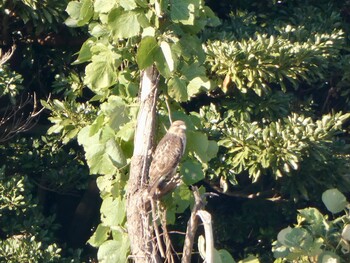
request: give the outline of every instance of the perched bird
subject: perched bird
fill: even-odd
[[[186,144],[186,136],[185,132],[186,128],[185,122],[178,120],[172,123],[169,129],[165,135],[160,141],[157,146],[155,151],[153,157],[150,167],[149,178],[150,178],[149,183],[150,182],[148,190],[151,197],[155,195],[162,196],[171,191],[176,187],[177,183],[174,177],[178,165],[184,153]]]

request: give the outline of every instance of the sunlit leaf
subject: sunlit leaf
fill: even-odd
[[[141,41],[137,52],[136,59],[137,62],[140,69],[143,69],[153,64],[156,58],[154,57],[158,54],[159,47],[155,38],[151,36],[145,36]]]
[[[116,41],[121,38],[129,38],[135,36],[139,34],[141,28],[138,19],[138,12],[134,11],[124,11],[121,9],[114,9],[113,11],[109,13],[108,21],[109,26],[112,31],[113,36]]]
[[[330,190],[326,190],[322,195],[322,200],[328,210],[334,214],[338,213],[344,210],[346,206],[348,203],[345,196],[337,189],[328,189]]]
[[[101,224],[99,224],[93,234],[87,242],[92,246],[94,247],[98,247],[104,242],[108,239],[110,228]]]
[[[180,79],[179,77],[175,76],[168,81],[168,94],[177,101],[181,102],[189,100],[188,99],[188,97],[186,84],[185,80]]]

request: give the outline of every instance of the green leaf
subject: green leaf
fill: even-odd
[[[171,73],[174,69],[175,63],[173,58],[172,55],[171,49],[169,43],[162,41],[160,47],[161,49],[167,64],[170,71]]]
[[[153,64],[154,61],[159,49],[159,47],[155,38],[151,36],[146,36],[141,40],[136,56],[136,60],[140,69],[143,69]]]
[[[82,0],[81,2],[73,1],[68,3],[66,10],[70,17],[70,19],[67,19],[66,24],[70,26],[82,26],[88,23],[91,18],[92,18],[93,14],[93,5],[91,0]]]
[[[169,79],[171,76],[172,75],[169,68],[164,56],[164,55],[161,49],[159,47],[158,51],[155,56],[155,63],[157,68],[161,75],[167,79]]]
[[[130,246],[127,234],[121,233],[117,233],[122,237],[116,240],[115,236],[113,240],[109,240],[103,243],[100,247],[97,254],[98,262],[103,263],[127,262],[127,259],[129,251],[129,246]]]
[[[181,171],[182,178],[185,184],[187,185],[191,185],[203,179],[204,179],[204,173],[203,173],[201,164],[195,161],[189,160],[188,160],[181,164],[180,172]]]
[[[119,2],[120,6],[124,8],[124,10],[132,10],[136,8],[137,6],[136,2],[133,0],[120,0]]]
[[[317,263],[340,263],[341,261],[339,256],[334,253],[330,251],[323,251],[318,257]]]
[[[111,11],[108,17],[108,23],[112,32],[113,37],[115,41],[117,41],[122,38],[129,38],[138,35],[140,32],[140,24],[138,20],[138,13],[134,11],[125,11],[121,9],[113,9],[115,10]]]
[[[119,137],[124,141],[131,141],[134,136],[135,131],[136,127],[136,125],[135,121],[132,121],[128,123],[121,127],[117,133],[117,137]]]
[[[113,186],[114,174],[109,174],[100,176],[96,179],[96,183],[100,191],[100,194],[102,198],[106,195],[108,195],[111,193]]]
[[[129,108],[125,103],[121,97],[113,95],[109,97],[107,102],[102,104],[101,107],[101,112],[106,116],[108,125],[115,131],[119,131],[120,127],[130,121],[128,116],[129,112]]]
[[[215,27],[220,25],[221,23],[220,19],[216,16],[214,12],[207,6],[204,6],[205,15],[206,15],[208,22],[208,26],[210,26]]]
[[[186,84],[185,80],[180,79],[179,77],[175,76],[168,81],[168,94],[177,101],[180,102],[186,101],[189,99],[188,96],[187,91]]]
[[[74,65],[86,62],[91,60],[92,54],[90,50],[93,45],[95,42],[95,41],[91,39],[87,39],[83,44],[79,52],[78,57],[72,64]]]
[[[303,248],[307,249],[311,247],[313,243],[313,240],[311,236],[307,231],[307,230],[300,228],[295,228],[287,227],[279,232],[277,238],[280,243],[287,247],[294,248],[299,248],[297,249]]]
[[[222,261],[221,257],[218,250],[214,248],[213,251],[213,262],[218,263],[227,263],[224,261]]]
[[[86,67],[85,72],[85,76],[84,83],[88,85],[93,91],[97,93],[101,93],[105,89],[115,84],[117,79],[117,67],[121,64],[120,57],[118,54],[109,49],[109,47],[102,45],[104,44],[95,45],[92,52],[97,53],[92,56],[92,62]]]
[[[195,16],[195,10],[199,5],[199,1],[193,0],[182,0],[180,1],[173,1],[170,6],[170,12],[171,20],[175,22],[179,22],[185,25],[192,25],[194,24]]]
[[[202,90],[202,87],[205,91],[209,91],[211,87],[211,83],[209,79],[207,77],[203,76],[201,77],[196,77],[192,79],[189,83],[187,88],[189,97],[192,97],[197,94]]]
[[[114,199],[112,196],[109,196],[104,199],[101,206],[101,213],[102,217],[101,220],[104,225],[113,228],[120,225],[124,222],[126,214],[125,205],[125,200],[120,198],[120,197]]]
[[[78,135],[78,141],[80,145],[83,145],[85,152],[85,157],[89,166],[91,174],[114,174],[118,167],[122,167],[126,164],[126,160],[124,155],[120,147],[116,142],[114,137],[115,137],[114,131],[107,127],[107,126],[103,128],[98,132],[92,136],[90,136],[90,132],[91,126],[87,126],[80,131]]]
[[[116,2],[115,0],[95,0],[94,4],[94,8],[95,12],[103,13],[107,13],[115,6]]]
[[[216,157],[219,149],[217,142],[213,140],[209,140],[208,143],[207,153],[208,161],[211,160],[211,159]]]
[[[188,143],[188,151],[192,151],[199,160],[204,163],[208,162],[212,157],[216,156],[217,148],[215,146],[215,142],[210,142],[209,144],[209,141],[207,137],[204,133],[197,131],[190,131],[187,133]]]
[[[206,72],[205,67],[201,66],[202,65],[197,62],[190,64],[184,63],[184,64],[180,70],[182,74],[186,77],[187,80],[191,80],[197,77],[204,76],[206,75]]]
[[[99,224],[97,228],[93,234],[87,242],[92,246],[94,247],[98,247],[104,242],[108,239],[109,235],[110,228],[101,224]]]
[[[230,253],[226,250],[225,249],[222,249],[218,250],[218,252],[220,256],[222,262],[227,263],[235,263],[234,259],[233,258]]]
[[[179,47],[181,51],[181,55],[185,60],[190,62],[191,63],[196,63],[203,64],[206,58],[206,55],[203,48],[201,40],[196,36],[194,35],[187,34],[182,37],[181,38],[177,45],[179,45]]]
[[[348,203],[345,196],[337,189],[333,188],[335,189],[330,189],[325,191],[322,195],[322,200],[328,210],[334,214],[338,213],[344,210],[346,207]]]
[[[248,256],[248,257],[244,259],[239,261],[238,263],[258,263],[260,262],[259,259],[252,255]]]

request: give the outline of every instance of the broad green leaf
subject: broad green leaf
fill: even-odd
[[[117,137],[119,137],[124,141],[131,141],[134,136],[135,131],[136,127],[136,125],[135,121],[132,121],[122,126],[117,133]]]
[[[222,262],[227,263],[235,263],[234,259],[233,258],[230,253],[226,250],[225,249],[221,249],[216,252],[218,252]]]
[[[120,6],[124,8],[124,10],[132,10],[136,8],[137,6],[136,2],[134,1],[136,0],[119,0],[119,2]]]
[[[164,56],[162,50],[159,48],[155,56],[155,63],[157,68],[161,75],[167,79],[169,79],[171,76],[172,75],[169,68]]]
[[[95,0],[94,4],[94,8],[95,12],[103,13],[107,13],[116,5],[116,1],[114,0]]]
[[[209,143],[208,139],[206,135],[200,132],[196,131],[190,131],[187,133],[188,141],[188,150],[194,152],[195,156],[202,162],[206,163],[207,162],[211,159],[211,156],[209,158],[208,154],[208,150],[209,146],[214,148],[210,149],[210,155],[211,155],[215,152],[212,151],[215,151],[215,146],[211,142],[210,146]]]
[[[325,231],[329,227],[324,217],[318,210],[318,209],[310,207],[311,208],[306,208],[299,210],[298,209],[299,214],[298,219],[298,223],[307,222],[310,226],[310,227],[316,236],[322,236]]]
[[[342,238],[345,240],[350,241],[350,224],[346,224],[348,225],[345,225],[342,231]]]
[[[204,179],[204,173],[203,173],[201,164],[195,161],[189,160],[188,160],[181,164],[181,168],[180,169],[183,181],[186,185],[191,185],[203,179]]]
[[[222,261],[222,259],[218,250],[214,248],[213,251],[213,262],[218,263],[227,263],[224,261]]]
[[[213,27],[219,26],[221,23],[220,19],[216,16],[214,12],[207,6],[204,6],[205,16],[206,14],[207,20],[207,25]]]
[[[108,125],[115,131],[119,131],[120,127],[128,122],[129,122],[128,112],[129,113],[128,109],[129,109],[121,97],[113,95],[109,97],[107,102],[102,104],[101,107],[101,111],[106,117]]]
[[[140,25],[138,20],[138,16],[139,14],[135,11],[125,11],[121,9],[114,9],[114,10],[110,12],[108,19],[108,23],[112,32],[112,37],[113,37],[115,41],[117,41],[122,38],[129,38],[138,35],[140,32]]]
[[[124,200],[119,197],[114,199],[111,195],[110,197],[106,197],[103,201],[101,207],[101,212],[102,216],[101,220],[104,225],[107,226],[111,227],[112,229],[119,225],[120,225],[124,222],[126,213],[125,206],[125,200]]]
[[[343,211],[348,203],[345,196],[337,189],[333,188],[335,189],[330,189],[325,191],[322,195],[322,200],[326,207],[331,213],[335,214],[340,212]]]
[[[202,66],[197,62],[190,64],[184,63],[184,64],[180,70],[182,74],[186,77],[187,80],[191,80],[197,77],[204,76],[206,75],[206,71],[204,66]]]
[[[92,56],[92,62],[86,67],[85,72],[85,77],[84,81],[93,91],[97,93],[101,93],[105,89],[115,84],[117,79],[117,68],[121,63],[119,55],[111,50],[107,47],[101,44],[94,46],[92,52],[97,53]]]
[[[217,156],[218,150],[219,148],[217,142],[213,140],[209,140],[208,143],[207,153],[208,161]]]
[[[114,174],[109,174],[100,176],[96,179],[96,183],[100,191],[100,196],[101,194],[102,198],[106,195],[109,195],[112,190],[114,177]]]
[[[184,184],[180,184],[171,195],[172,207],[174,207],[173,211],[174,210],[177,213],[183,213],[193,202],[193,194],[190,190],[188,186]]]
[[[65,10],[72,19],[78,20],[80,16],[80,11],[82,6],[82,2],[74,1],[70,1],[67,6],[66,10]]]
[[[179,102],[187,101],[189,99],[188,96],[187,91],[186,84],[185,80],[180,79],[179,77],[175,76],[168,81],[168,94],[174,99]]]
[[[190,81],[187,88],[189,97],[192,97],[197,94],[202,90],[209,91],[211,87],[211,83],[209,79],[207,77],[203,76],[201,77],[196,77]]]
[[[252,255],[248,256],[248,257],[244,259],[239,261],[238,263],[258,263],[260,262],[259,259]]]
[[[177,45],[178,45],[181,51],[181,55],[185,60],[191,62],[189,63],[193,63],[198,62],[200,65],[203,64],[206,58],[206,55],[203,48],[201,40],[196,36],[194,35],[187,34],[180,38],[180,40]]]
[[[155,28],[151,27],[147,27],[143,29],[142,33],[142,37],[145,38],[147,36],[149,36],[154,37],[155,35]]]
[[[182,0],[180,1],[175,1],[171,2],[170,8],[170,12],[171,20],[175,22],[179,22],[185,25],[192,25],[194,24],[195,16],[195,12],[196,6],[199,6],[199,1],[197,0]]]
[[[287,227],[279,232],[277,238],[280,243],[287,247],[294,248],[303,248],[307,249],[311,248],[312,244],[313,244],[313,240],[311,236],[307,231],[307,230],[300,228],[295,228]]]
[[[319,255],[318,258],[317,263],[340,263],[340,257],[334,253],[330,251],[325,251]]]
[[[153,62],[157,59],[154,57],[158,54],[159,47],[155,38],[151,36],[145,36],[141,41],[139,47],[137,51],[136,60],[140,69],[144,69],[149,66],[153,64]]]
[[[169,69],[171,73],[174,69],[174,58],[173,60],[171,49],[169,43],[162,41],[160,46],[166,61]]]
[[[100,263],[117,263],[127,262],[127,259],[129,251],[129,246],[130,246],[127,234],[125,234],[120,233],[118,234],[124,236],[119,240],[113,239],[115,240],[108,240],[102,244],[99,248],[97,255],[98,261]]]
[[[90,50],[92,45],[96,42],[95,41],[91,39],[87,39],[83,44],[78,54],[78,58],[72,63],[73,65],[83,63],[91,60],[92,54]]]
[[[114,131],[106,126],[98,132],[92,136],[90,136],[90,132],[91,126],[87,126],[80,131],[78,135],[78,141],[80,145],[83,145],[85,152],[85,157],[90,169],[90,174],[111,174],[115,173],[117,168],[125,165],[126,161],[125,157],[120,147],[116,142],[114,137],[115,137]]]
[[[70,17],[65,21],[66,25],[73,27],[76,27],[83,26],[90,20],[93,15],[93,11],[92,4],[91,0],[84,0],[80,2],[76,1],[69,2],[66,11],[69,15]]]
[[[94,247],[98,247],[104,242],[108,239],[109,235],[110,227],[105,226],[101,224],[99,224],[97,228],[93,234],[87,242],[92,246]]]
[[[108,36],[110,32],[107,26],[103,24],[96,24],[98,23],[92,24],[91,22],[89,33],[94,37],[97,39]]]

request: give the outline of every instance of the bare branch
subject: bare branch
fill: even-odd
[[[37,123],[39,119],[38,118],[39,114],[45,109],[43,108],[38,109],[36,95],[35,92],[32,96],[28,94],[26,98],[21,98],[20,102],[16,105],[11,107],[7,107],[4,112],[0,118],[0,143],[4,142],[14,137],[16,134],[27,131],[34,127]],[[32,108],[29,112],[27,112],[29,104],[33,104]]]
[[[8,51],[3,54],[2,51],[2,49],[0,49],[0,66],[4,64],[11,58],[14,53],[14,52],[16,49],[16,45],[12,45],[12,47]]]

